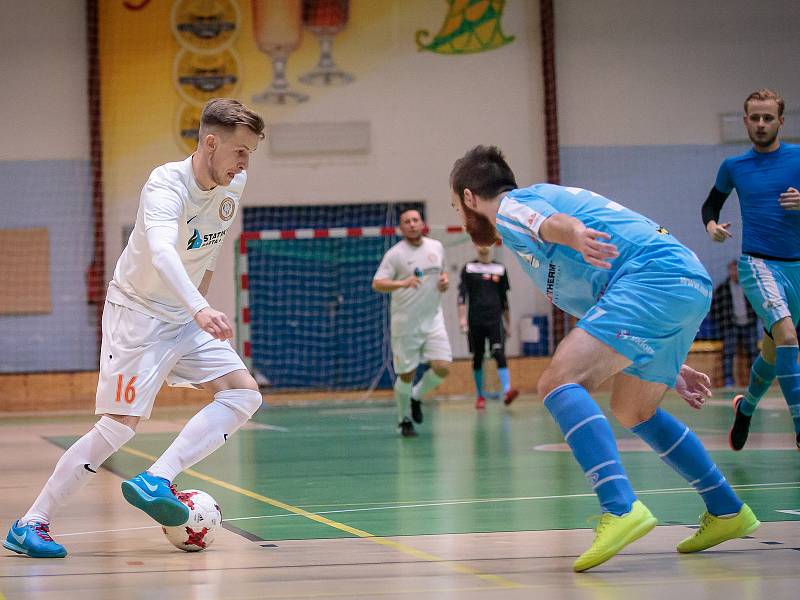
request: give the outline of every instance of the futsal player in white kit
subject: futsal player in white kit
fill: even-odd
[[[265,135],[263,119],[234,99],[209,100],[202,113],[197,151],[184,160],[156,167],[142,190],[136,223],[110,282],[103,314],[100,371],[96,397],[96,413],[102,415],[90,431],[73,444],[60,458],[52,475],[27,513],[13,524],[3,545],[12,551],[34,557],[65,557],[68,551],[49,536],[49,525],[56,510],[74,495],[110,456],[133,438],[138,421],[149,418],[157,392],[165,380],[172,385],[192,385],[213,393],[215,398],[188,422],[172,444],[148,470],[121,484],[124,497],[164,526],[180,525],[188,520],[188,510],[176,497],[171,482],[180,473],[215,451],[257,411],[263,400],[256,383],[229,342],[233,333],[229,317],[211,307],[205,297],[224,238],[235,216],[246,181],[249,158]]]
[[[372,288],[378,292],[391,293],[391,341],[394,371],[397,375],[394,385],[394,395],[397,409],[398,431],[403,437],[412,437],[417,435],[412,422],[422,423],[423,417],[421,406],[422,398],[438,386],[448,374],[452,356],[441,305],[441,294],[447,290],[449,283],[448,275],[444,267],[444,249],[440,242],[423,235],[425,225],[418,210],[407,210],[400,215],[400,230],[404,238],[387,251],[373,279]],[[412,386],[418,364],[430,362],[430,367],[416,385]]]

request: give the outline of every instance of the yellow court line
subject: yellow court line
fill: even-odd
[[[500,576],[484,573],[466,566],[450,561],[429,553],[401,543],[393,541],[307,511],[272,498],[267,497],[252,491],[201,473],[192,469],[186,469],[184,473],[266,504],[300,515],[311,520],[393,549],[418,559],[442,564],[459,573],[471,575],[504,588],[512,589],[525,587],[523,585]],[[138,457],[153,461],[158,458],[132,448],[125,446],[121,450]]]

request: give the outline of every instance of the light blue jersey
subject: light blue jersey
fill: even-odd
[[[551,302],[566,312],[580,318],[600,299],[606,288],[622,268],[657,259],[660,270],[679,272],[685,277],[711,282],[708,274],[693,252],[684,246],[660,226],[644,216],[598,194],[584,189],[545,184],[537,184],[527,188],[512,190],[501,203],[497,217],[497,227],[505,244],[516,253],[526,271]],[[616,245],[620,255],[611,262],[611,269],[604,269],[587,264],[578,252],[566,246],[543,242],[539,238],[539,228],[546,217],[556,213],[563,213],[576,218],[590,228],[605,232],[612,237],[607,242]]]
[[[782,143],[777,150],[767,153],[758,153],[753,148],[741,155],[727,158],[720,167],[715,184],[717,190],[727,195],[735,188],[738,194],[743,226],[742,237],[742,253],[766,259],[773,258],[795,260],[800,260],[800,211],[783,209],[779,203],[779,196],[790,187],[800,188],[800,145]]]
[[[710,307],[711,279],[695,254],[653,221],[617,203],[591,191],[548,184],[538,184],[511,191],[500,203],[496,224],[505,246],[513,251],[525,271],[551,302],[566,312],[581,319],[577,325],[634,362],[625,372],[644,379],[672,386],[701,322]],[[620,256],[611,260],[612,268],[604,269],[587,264],[578,252],[569,247],[540,240],[539,230],[545,220],[555,213],[563,213],[578,219],[588,227],[609,234],[607,242],[616,245]]]

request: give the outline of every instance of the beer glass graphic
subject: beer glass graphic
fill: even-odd
[[[334,37],[346,27],[349,16],[349,0],[303,0],[302,20],[304,27],[316,35],[319,41],[320,49],[320,55],[319,62],[313,70],[299,78],[302,83],[310,85],[341,85],[353,82],[354,76],[338,68],[333,59],[332,48]]]
[[[259,50],[272,58],[273,78],[269,86],[262,92],[253,96],[253,101],[276,104],[295,104],[308,100],[308,95],[292,90],[286,77],[286,64],[291,53],[299,48],[301,36],[301,24],[302,0],[251,0],[254,39]]]

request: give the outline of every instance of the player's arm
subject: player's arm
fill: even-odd
[[[722,242],[733,236],[728,230],[730,223],[719,223],[720,213],[723,206],[729,194],[722,192],[713,185],[701,209],[701,214],[706,230],[713,241]]]
[[[202,329],[218,339],[230,339],[233,335],[233,329],[226,315],[212,308],[192,282],[177,252],[179,223],[184,216],[182,202],[173,189],[158,178],[151,178],[142,190],[141,201],[144,217],[146,239],[151,255],[152,265],[163,281],[172,291]]]
[[[214,271],[210,270],[206,270],[204,275],[198,288],[201,295],[205,297],[207,295],[213,275]]]
[[[468,331],[467,310],[467,291],[466,278],[467,274],[465,265],[462,269],[459,280],[457,299],[457,309],[460,329],[462,333],[466,333]]]
[[[789,187],[786,191],[780,194],[779,198],[779,202],[782,208],[786,210],[800,210],[800,191],[794,187]]]
[[[619,254],[615,245],[600,241],[610,239],[610,234],[586,227],[584,223],[569,215],[562,213],[554,213],[546,218],[538,228],[538,237],[543,241],[567,246],[580,253],[587,263],[594,266],[607,269],[612,268],[609,259],[615,258]]]
[[[720,165],[714,185],[711,189],[708,196],[701,209],[701,216],[707,232],[713,241],[719,242],[723,242],[732,236],[728,229],[731,223],[719,223],[720,212],[727,198],[733,189],[734,185],[729,165],[729,160],[727,159]]]
[[[201,328],[220,340],[230,339],[233,335],[233,330],[229,320],[225,314],[212,308],[202,294],[194,285],[188,275],[177,251],[178,235],[177,229],[166,225],[155,225],[148,228],[146,232],[147,241],[151,252],[153,266],[164,282],[187,309]]]
[[[681,366],[675,385],[675,390],[692,408],[699,409],[703,406],[706,398],[710,398],[713,395],[709,388],[711,384],[710,379],[706,374],[695,370],[685,364]]]
[[[510,337],[511,333],[510,318],[510,307],[508,297],[508,292],[510,288],[507,271],[502,274],[499,290],[501,302],[501,306],[503,307],[503,319],[506,337]]]
[[[390,250],[383,258],[374,276],[372,283],[372,289],[377,292],[384,293],[389,293],[402,288],[417,288],[421,283],[420,278],[413,275],[403,279],[396,279],[397,271],[393,261],[393,257]]]

